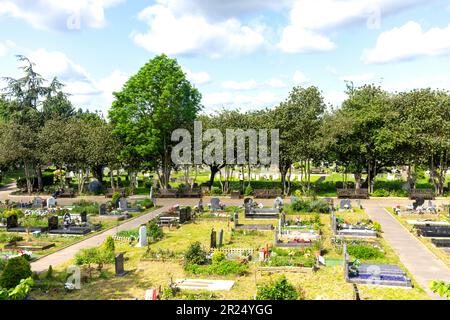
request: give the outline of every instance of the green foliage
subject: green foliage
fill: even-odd
[[[112,198],[111,201],[114,206],[117,206],[119,201],[121,197],[121,194],[119,192],[115,192],[112,194]]]
[[[377,197],[388,197],[390,196],[390,192],[387,190],[383,189],[379,188],[381,189],[376,189],[372,194],[372,196]]]
[[[139,206],[140,206],[146,209],[152,208],[154,205],[152,200],[147,198],[142,200],[136,201],[136,205]]]
[[[301,198],[296,201],[290,204],[290,208],[295,212],[312,212],[325,213],[329,213],[331,209],[329,203],[322,199],[311,200],[307,199],[301,199]]]
[[[190,263],[185,266],[185,271],[191,274],[200,275],[245,275],[248,269],[248,265],[246,264],[240,263],[236,261],[228,260],[223,260],[207,265],[199,265]]]
[[[10,289],[15,287],[19,284],[22,279],[26,279],[32,275],[31,268],[29,261],[23,256],[12,258],[9,259],[0,276],[0,287],[7,288],[5,289]]]
[[[131,238],[129,237],[134,237],[136,240],[139,236],[139,232],[136,228],[136,230],[122,230],[117,233],[117,236],[122,237]]]
[[[357,245],[351,245],[347,246],[347,251],[349,255],[357,259],[363,260],[367,260],[380,258],[384,257],[384,253],[377,248],[368,245],[364,245],[361,244]]]
[[[185,253],[184,258],[185,256],[185,265],[193,264],[197,265],[201,265],[205,264],[207,260],[206,257],[206,253],[203,249],[200,242],[195,242],[190,245]]]
[[[212,263],[215,264],[220,262],[226,259],[226,254],[221,251],[217,251],[213,253],[212,258]]]
[[[27,277],[29,278],[19,280],[21,281],[16,286],[12,288],[8,289],[0,288],[0,300],[24,300],[31,290],[34,283],[33,279],[31,277]]]
[[[295,287],[290,283],[288,281],[284,275],[274,281],[268,282],[270,283],[262,284],[257,286],[257,291],[256,300],[295,300],[299,299],[299,295]]]
[[[22,236],[9,233],[0,233],[0,242],[2,242],[6,243],[22,241],[23,239],[23,237]]]
[[[248,185],[245,189],[245,193],[244,191],[245,196],[252,196],[254,191],[251,185]]]
[[[23,217],[24,215],[23,211],[19,209],[9,209],[3,213],[3,217],[6,218],[10,216],[15,215],[19,218]]]
[[[433,281],[431,284],[431,290],[436,293],[440,295],[442,297],[446,297],[444,298],[450,299],[450,283],[446,283],[443,281]]]
[[[46,279],[52,279],[53,277],[53,270],[52,265],[49,265],[48,269],[45,276]]]
[[[211,195],[216,196],[217,196],[222,194],[222,192],[221,188],[217,187],[213,187],[211,191]]]
[[[103,250],[110,253],[112,252],[113,254],[115,251],[115,245],[113,237],[110,234],[106,239],[103,245],[102,250]]]
[[[148,223],[147,236],[151,238],[155,241],[162,239],[164,237],[164,233],[162,228],[159,226],[155,220],[153,220]]]

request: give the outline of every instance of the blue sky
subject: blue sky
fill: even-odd
[[[106,112],[111,104],[113,91],[119,90],[128,77],[137,72],[142,65],[156,54],[164,53],[177,58],[189,78],[201,91],[206,111],[227,107],[246,110],[273,106],[284,100],[294,85],[317,85],[328,103],[338,107],[344,98],[345,80],[353,80],[355,84],[376,83],[391,91],[407,90],[422,87],[450,89],[449,67],[450,41],[450,1],[432,0],[427,1],[417,0],[240,0],[156,0],[152,1],[120,0],[91,0],[69,1],[47,0],[0,0],[0,76],[19,76],[15,54],[23,54],[35,61],[37,70],[47,78],[57,76],[64,82],[75,106]]]

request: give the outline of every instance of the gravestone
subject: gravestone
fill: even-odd
[[[286,223],[286,214],[283,212],[282,211],[280,218],[280,223],[283,227]]]
[[[341,199],[340,204],[340,209],[351,209],[351,203],[350,199]]]
[[[127,273],[126,272],[124,269],[124,260],[123,253],[119,253],[115,258],[115,275],[118,276],[123,276]]]
[[[277,197],[274,201],[273,208],[280,209],[283,207],[283,199],[281,197]]]
[[[99,215],[105,215],[107,214],[106,203],[105,205],[104,203],[100,205],[99,208]]]
[[[187,220],[187,208],[180,208],[179,215],[179,219],[180,223],[185,223]]]
[[[200,199],[197,206],[198,206],[199,211],[202,212],[204,211],[203,202],[203,201],[204,200]]]
[[[14,214],[7,217],[6,222],[6,228],[8,229],[13,228],[17,228],[18,226],[18,216]]]
[[[143,247],[147,246],[148,242],[147,241],[147,231],[146,226],[141,226],[139,229],[139,241],[137,245],[137,247]]]
[[[54,207],[56,206],[56,199],[53,197],[49,197],[47,200],[47,208]]]
[[[86,223],[88,222],[87,219],[87,213],[88,212],[84,211],[80,213],[80,218],[82,223]]]
[[[220,199],[218,198],[211,198],[211,210],[215,211],[220,209]]]
[[[216,231],[213,230],[215,229],[212,229],[211,234],[210,248],[215,248],[217,247],[216,236]]]
[[[67,228],[71,225],[72,221],[71,215],[67,212],[66,212],[63,217],[63,223],[65,228]]]
[[[239,214],[236,210],[234,213],[233,219],[234,223],[234,227],[236,228],[238,224],[238,220]]]
[[[119,200],[119,208],[120,210],[124,210],[124,211],[128,209],[127,205],[127,201],[125,197],[121,197]]]
[[[101,193],[103,188],[102,184],[97,180],[95,179],[89,183],[87,187],[89,192],[93,193],[97,195]]]
[[[223,229],[221,229],[219,233],[219,239],[218,246],[219,248],[222,247],[223,243]]]
[[[56,216],[52,216],[48,218],[48,229],[49,231],[58,229],[58,217]]]
[[[39,197],[35,197],[37,198],[34,198],[32,206],[34,208],[42,208],[43,206],[43,199]]]
[[[192,207],[188,206],[187,208],[186,206],[187,220],[188,221],[190,221],[192,218]]]

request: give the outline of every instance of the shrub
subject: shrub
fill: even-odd
[[[373,230],[375,230],[377,232],[381,232],[381,226],[379,222],[375,221],[373,223]]]
[[[372,194],[373,196],[378,197],[388,197],[390,196],[390,192],[387,190],[383,189],[379,188],[381,189],[376,189]]]
[[[151,237],[154,240],[158,240],[164,237],[163,229],[155,222],[157,221],[153,220],[148,223],[148,227],[147,236]]]
[[[31,289],[34,284],[34,280],[30,277],[28,277],[28,278],[20,280],[19,284],[16,286],[12,288],[8,289],[4,289],[0,288],[0,300],[24,300],[31,290]]]
[[[256,300],[296,300],[299,298],[299,294],[293,285],[289,283],[285,276],[280,276],[277,280],[270,282],[266,284],[260,285],[257,286],[257,291]]]
[[[298,199],[298,200],[294,202],[290,205],[292,210],[298,212],[310,212],[310,207],[309,202],[302,199]]]
[[[114,207],[117,207],[118,205],[119,199],[120,201],[121,196],[119,192],[114,192],[112,196],[112,197],[111,201]]]
[[[251,185],[248,185],[245,189],[245,193],[244,191],[245,196],[249,196],[253,195],[254,190]]]
[[[136,205],[140,206],[146,209],[148,209],[154,206],[153,202],[152,200],[147,198],[148,199],[144,199],[136,202]]]
[[[18,257],[12,258],[8,260],[0,277],[0,287],[8,289],[16,287],[22,279],[26,279],[32,275],[31,268],[30,264],[24,256],[20,256]]]
[[[213,253],[212,258],[212,263],[215,264],[220,262],[226,259],[226,255],[222,252],[221,251],[217,251]]]
[[[49,265],[48,269],[45,276],[46,279],[52,279],[53,277],[53,270],[52,265]]]
[[[191,274],[200,275],[243,275],[247,272],[248,268],[248,264],[243,264],[236,261],[226,260],[222,260],[222,261],[208,265],[186,264],[185,271]]]
[[[5,233],[0,233],[0,242],[6,242],[6,243],[22,241],[24,237],[17,235]]]
[[[380,250],[374,247],[366,245],[349,245],[347,248],[347,252],[352,256],[357,259],[365,260],[372,259],[381,258],[385,255]]]
[[[107,252],[111,252],[114,253],[115,251],[115,245],[113,237],[110,234],[106,239],[103,245],[102,249]]]
[[[328,213],[332,210],[331,209],[330,206],[328,202],[322,199],[318,199],[310,202],[309,206],[311,212]]]
[[[436,293],[440,295],[442,297],[446,297],[444,298],[450,299],[450,283],[446,283],[443,281],[433,281],[431,284],[431,290]]]
[[[211,191],[211,195],[216,195],[214,196],[221,195],[222,193],[222,192],[221,188],[217,187],[213,187]]]
[[[10,216],[15,215],[19,218],[23,217],[24,215],[23,211],[19,209],[12,209],[8,210],[3,213],[3,217],[6,218]]]
[[[196,242],[191,244],[185,254],[185,259],[186,265],[191,264],[201,265],[206,263],[206,252],[202,249],[201,244],[200,242]]]

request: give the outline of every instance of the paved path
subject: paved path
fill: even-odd
[[[107,230],[101,233],[77,243],[40,259],[35,262],[31,263],[32,270],[38,272],[47,270],[49,265],[57,266],[66,262],[74,257],[77,251],[83,248],[89,248],[99,246],[104,242],[108,235],[114,235],[117,231],[133,229],[136,228],[152,219],[162,212],[165,208],[163,207],[126,222],[116,227]]]
[[[397,220],[383,206],[374,202],[366,201],[364,205],[367,212],[371,219],[378,221],[381,225],[383,233],[383,237],[393,248],[399,256],[401,261],[411,273],[415,279],[431,298],[436,299],[441,299],[438,295],[433,293],[429,288],[431,280],[442,280],[450,283],[450,269],[440,260],[422,243],[413,235]]]

